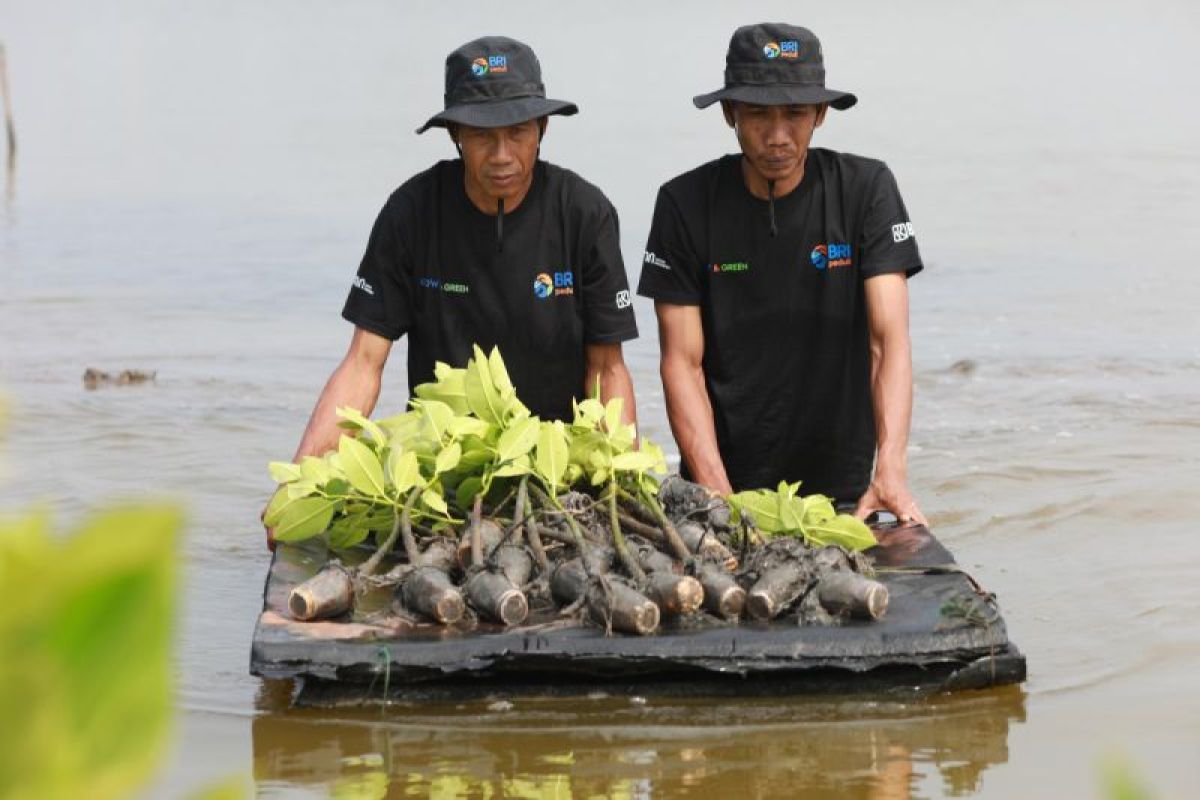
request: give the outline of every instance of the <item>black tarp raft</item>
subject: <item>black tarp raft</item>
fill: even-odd
[[[428,624],[394,613],[389,589],[362,598],[354,615],[323,622],[298,622],[289,617],[287,599],[290,589],[317,573],[330,556],[320,545],[279,546],[272,561],[252,645],[251,673],[266,678],[302,678],[309,691],[370,699],[384,692],[452,695],[497,689],[546,693],[585,692],[600,686],[631,685],[674,693],[702,693],[936,691],[981,688],[1025,680],[1025,658],[1010,642],[994,598],[956,565],[951,555],[923,525],[875,527],[879,545],[868,552],[891,597],[887,615],[876,621],[848,620],[836,626],[797,625],[795,619],[729,624],[700,616],[665,625],[650,636],[608,635],[600,628],[557,618],[553,610],[532,613],[525,625],[507,629],[478,621],[452,628]]]

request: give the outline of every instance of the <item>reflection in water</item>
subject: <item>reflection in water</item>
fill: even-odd
[[[1025,693],[1018,687],[914,700],[887,698],[703,699],[635,699],[598,694],[572,699],[509,698],[513,709],[499,712],[495,697],[461,703],[393,703],[383,707],[336,711],[287,708],[291,684],[265,680],[258,701],[260,715],[253,722],[254,774],[262,794],[303,786],[343,797],[426,796],[531,797],[641,797],[687,795],[718,797],[824,796],[836,789],[840,796],[880,799],[920,796],[915,787],[932,778],[946,796],[966,796],[979,791],[987,768],[1007,762],[1009,722],[1025,720]]]

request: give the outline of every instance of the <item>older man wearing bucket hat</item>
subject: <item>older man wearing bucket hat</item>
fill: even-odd
[[[626,422],[636,419],[632,383],[623,359],[621,343],[638,335],[619,245],[617,214],[601,191],[573,173],[538,158],[549,115],[575,115],[574,103],[546,98],[539,62],[531,47],[509,38],[492,36],[474,40],[453,51],[446,59],[444,108],[417,129],[446,128],[460,158],[442,161],[404,183],[392,194],[378,215],[342,313],[355,327],[349,350],[323,389],[295,457],[322,453],[336,445],[340,433],[334,409],[346,405],[370,414],[379,394],[382,370],[394,341],[408,335],[408,387],[433,380],[436,361],[462,367],[471,355],[473,346],[499,347],[519,395],[532,412],[546,419],[569,419],[573,401],[599,384],[602,399],[623,397]]]
[[[701,110],[718,101],[741,149],[668,181],[659,191],[638,292],[655,300],[660,331],[661,369],[669,417],[687,475],[718,492],[773,486],[782,480],[803,482],[803,493],[819,492],[855,506],[860,516],[887,509],[903,520],[925,521],[908,487],[906,454],[912,402],[907,279],[923,269],[912,226],[891,172],[881,161],[809,147],[815,130],[824,122],[829,108],[847,110],[857,102],[855,95],[826,87],[822,46],[811,30],[782,23],[739,27],[728,45],[724,88],[693,98]]]

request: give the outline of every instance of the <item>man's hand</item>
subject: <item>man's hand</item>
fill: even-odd
[[[658,319],[661,354],[660,368],[663,382],[669,424],[679,449],[682,462],[688,469],[693,481],[722,496],[733,492],[718,448],[712,407],[707,393],[703,368],[704,338],[700,307],[655,302],[655,308]]]
[[[887,511],[895,515],[902,524],[917,523],[928,526],[928,522],[908,488],[906,480],[902,477],[877,472],[868,488],[859,500],[854,515],[863,520],[875,511]]]

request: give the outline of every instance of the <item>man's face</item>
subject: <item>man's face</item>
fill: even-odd
[[[504,198],[507,205],[520,200],[528,189],[537,157],[542,124],[538,119],[514,125],[496,128],[480,128],[462,125],[458,126],[455,133],[464,161],[468,194],[475,196],[481,196],[493,201]]]
[[[733,101],[724,107],[726,119],[734,128],[746,162],[763,180],[783,182],[801,173],[805,156],[815,130],[824,120],[828,105],[757,105]]]

